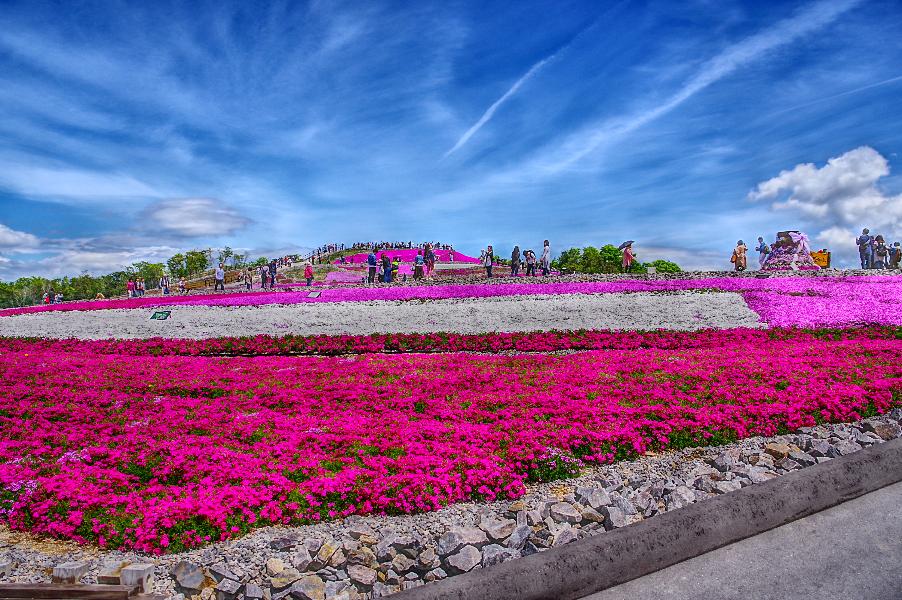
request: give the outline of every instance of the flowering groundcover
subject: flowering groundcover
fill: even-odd
[[[545,481],[573,475],[580,465],[605,462],[653,449],[723,442],[750,435],[770,435],[825,421],[853,420],[886,410],[902,401],[902,342],[897,329],[864,328],[845,332],[713,332],[669,335],[668,342],[635,347],[609,341],[608,349],[562,355],[368,354],[349,356],[189,356],[99,352],[102,343],[85,343],[78,353],[65,343],[0,340],[0,517],[14,528],[114,547],[156,552],[175,551],[243,533],[252,527],[272,523],[297,524],[355,513],[424,511],[457,501],[518,497],[528,481]],[[671,344],[681,335],[697,343]]]
[[[649,280],[630,279],[610,282],[577,282],[466,284],[380,287],[363,287],[324,289],[318,297],[310,298],[307,291],[221,294],[201,296],[149,297],[130,299],[74,302],[55,305],[42,305],[0,310],[0,317],[39,312],[142,308],[185,305],[238,306],[316,302],[347,302],[501,297],[505,296],[685,291],[690,290],[715,290],[741,293],[751,309],[759,313],[762,322],[781,327],[830,327],[869,324],[902,325],[902,276],[884,276],[743,278],[728,278]]]

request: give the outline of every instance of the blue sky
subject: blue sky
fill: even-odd
[[[895,241],[902,232],[902,4],[894,0],[619,2],[183,2],[40,2],[0,1],[0,278],[113,271],[137,260],[161,260],[182,249],[225,245],[269,256],[327,242],[386,239],[441,240],[473,254],[490,242],[503,254],[513,246],[538,247],[548,237],[555,249],[636,239],[640,259],[672,258],[686,267],[726,267],[733,244],[789,228],[807,231],[816,247],[828,246],[842,263],[855,259],[851,238],[864,225]]]

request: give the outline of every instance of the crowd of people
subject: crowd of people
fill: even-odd
[[[874,236],[870,235],[869,229],[864,228],[861,235],[855,240],[859,253],[861,269],[899,269],[902,261],[902,244],[897,241],[891,245],[886,242],[883,236],[879,234]]]
[[[419,244],[412,242],[359,242],[348,245],[339,243],[323,245],[313,251],[305,262],[303,277],[308,287],[312,284],[314,277],[312,264],[323,261],[331,254],[348,250],[369,251],[365,260],[368,271],[366,281],[370,283],[390,283],[397,279],[401,264],[401,257],[391,257],[391,251],[418,249],[413,261],[413,280],[428,279],[433,276],[437,259],[436,250],[450,251],[449,260],[454,261],[454,245],[437,242],[426,242]],[[887,243],[882,235],[872,235],[866,227],[856,240],[862,269],[899,269],[902,262],[902,246],[901,242]],[[548,240],[544,240],[540,255],[531,249],[521,250],[519,245],[515,245],[510,256],[510,276],[517,277],[522,273],[526,277],[548,276],[551,265],[551,247]],[[298,256],[288,256],[274,259],[258,267],[246,267],[237,280],[249,292],[259,277],[260,289],[275,288],[277,270],[282,267],[292,267]],[[758,254],[758,268],[763,269],[770,258],[781,251],[786,252],[784,246],[803,247],[806,255],[810,254],[807,244],[807,237],[797,232],[782,232],[799,239],[783,240],[779,235],[773,244],[768,244],[760,235],[753,250]],[[749,249],[743,240],[738,240],[730,259],[735,271],[748,270]],[[494,268],[499,261],[493,246],[489,245],[480,252],[479,259],[488,279],[495,276]],[[147,287],[143,277],[129,277],[126,286],[127,297],[134,298],[145,296]],[[621,245],[623,271],[627,272],[637,258],[630,241]],[[214,270],[214,291],[225,291],[225,265],[221,262]],[[169,295],[172,291],[172,282],[169,274],[163,274],[157,283],[162,295]],[[43,304],[61,303],[62,295],[51,290],[43,294]],[[190,292],[185,277],[177,280],[177,293],[183,295]]]
[[[871,235],[869,229],[864,228],[861,235],[854,241],[858,249],[861,269],[899,269],[902,262],[902,242],[888,243],[882,235]],[[768,262],[772,262],[777,253],[787,251],[787,247],[791,246],[795,249],[800,249],[807,254],[811,254],[807,242],[807,236],[798,232],[780,232],[786,235],[782,237],[778,234],[777,240],[772,244],[768,244],[760,235],[753,250],[758,254],[759,269],[763,269]],[[730,259],[735,271],[745,271],[748,267],[748,256],[749,250],[743,240],[738,240]],[[783,239],[788,236],[789,240]]]
[[[551,256],[551,249],[549,240],[544,240],[542,253],[540,257],[537,257],[535,252],[531,248],[521,252],[519,245],[515,245],[511,253],[510,266],[510,276],[514,277],[519,276],[521,269],[525,267],[525,276],[530,276],[534,277],[538,275],[537,269],[542,269],[542,276],[547,276],[550,270]],[[492,277],[492,264],[487,264],[489,258],[493,258],[493,249],[489,245],[481,254],[481,260],[486,270],[488,277]]]

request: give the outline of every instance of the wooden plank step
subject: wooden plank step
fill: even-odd
[[[0,584],[0,600],[19,600],[23,599],[44,600],[76,600],[128,600],[138,592],[137,586],[64,584]]]

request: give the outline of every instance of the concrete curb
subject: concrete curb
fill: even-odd
[[[870,448],[680,509],[662,514],[645,521],[492,567],[453,577],[395,595],[398,600],[505,599],[532,600],[574,600],[628,581],[823,510],[902,480],[902,437]]]

